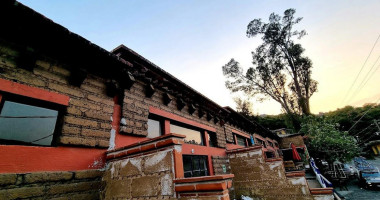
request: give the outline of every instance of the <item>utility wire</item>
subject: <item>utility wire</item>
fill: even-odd
[[[354,81],[351,85],[349,90],[347,92],[341,103],[342,104],[343,104],[348,96],[348,95],[355,84],[362,71],[373,51],[380,37],[380,33],[374,44],[370,52],[362,66]]]
[[[380,54],[377,59],[365,76],[362,80],[362,81],[358,87],[357,87],[355,91],[350,97],[347,101],[348,104],[353,98],[354,98],[355,94],[359,94],[361,90],[365,87],[366,84],[372,77],[378,69],[380,65],[379,64],[373,72],[372,71],[374,68],[376,64],[379,60],[380,58]]]
[[[57,118],[57,116],[0,116],[0,118]]]
[[[375,105],[374,105],[367,110],[360,118],[360,119],[356,121],[352,127],[348,130],[348,132],[363,118],[367,113],[377,105],[380,100],[380,97],[375,103]]]
[[[354,137],[358,135],[364,131],[366,130],[374,124],[371,124],[364,129],[352,136]]]

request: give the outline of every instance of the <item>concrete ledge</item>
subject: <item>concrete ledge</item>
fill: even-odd
[[[209,176],[188,178],[178,179],[177,179],[173,181],[175,184],[175,191],[178,192],[192,192],[219,191],[223,191],[227,189],[232,187],[232,179],[234,176],[233,174],[229,174],[227,175]]]
[[[270,162],[283,161],[283,159],[281,158],[271,158],[269,159],[265,159],[266,162]]]
[[[310,193],[313,195],[332,195],[333,193],[333,188],[310,188]]]
[[[285,173],[286,177],[300,177],[305,176],[305,172],[303,171],[295,171],[291,172],[287,172]]]
[[[161,148],[169,146],[178,144],[182,145],[184,143],[183,138],[185,138],[185,136],[177,134],[168,134],[166,135],[165,135],[147,140],[123,147],[113,150],[107,152],[106,159],[107,161],[110,160],[127,156],[144,152],[150,151],[156,149],[161,149]]]
[[[226,152],[227,154],[238,153],[249,151],[259,149],[263,148],[262,147],[262,145],[254,145],[256,146],[248,147],[240,148],[236,149],[226,150]]]

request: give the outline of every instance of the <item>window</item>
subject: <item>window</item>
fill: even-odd
[[[178,125],[176,125],[171,123],[170,126],[170,132],[179,134],[184,135],[187,137],[184,139],[185,143],[192,144],[200,145],[204,145],[203,136],[203,134],[198,130],[192,129],[189,127],[185,127],[185,125],[176,124]]]
[[[147,137],[150,138],[154,138],[162,135],[162,129],[161,122],[158,120],[149,118],[148,121],[148,133]]]
[[[266,150],[265,155],[267,159],[274,158],[275,158],[275,153],[271,151],[267,151]]]
[[[189,155],[183,155],[184,172],[184,176],[185,178],[190,177],[207,176],[209,175],[208,170],[207,160],[207,156]]]
[[[268,141],[269,146],[274,147],[273,143],[270,141]]]
[[[217,140],[216,133],[210,132],[208,132],[209,144],[210,147],[217,147]]]
[[[266,148],[266,144],[265,141],[262,140],[258,138],[255,139],[259,142],[257,143],[261,144],[264,148]]]
[[[48,146],[52,145],[53,140],[53,136],[55,129],[58,116],[58,110],[53,109],[49,109],[42,107],[16,102],[3,97],[3,101],[0,107],[1,108],[0,117],[0,138],[5,144],[13,143],[16,141],[28,144],[31,144]]]
[[[235,144],[242,146],[247,146],[246,143],[246,138],[242,136],[236,134],[236,138],[237,142],[236,140],[237,143]]]

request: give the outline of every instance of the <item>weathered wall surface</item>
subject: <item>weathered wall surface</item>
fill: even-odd
[[[264,158],[261,148],[251,149],[252,150],[233,153],[228,153],[231,167],[231,173],[235,175],[233,182],[233,189],[230,193],[231,198],[240,198],[241,195],[264,199],[313,199],[308,188],[305,177],[294,177],[290,178],[286,177],[282,161],[267,162]]]
[[[292,143],[296,146],[302,146],[304,145],[304,141],[302,136],[300,135],[295,135],[297,136],[292,136],[281,138],[280,143],[280,148],[290,148],[290,144]]]
[[[222,156],[212,156],[212,163],[214,170],[215,175],[230,174],[231,174],[230,171],[231,173],[230,167],[229,160],[227,156],[226,157]]]
[[[147,199],[151,198],[170,199],[175,197],[173,182],[174,176],[174,167],[173,148],[162,151],[157,151],[133,157],[126,157],[121,160],[109,162],[103,179],[105,187],[104,191],[102,195],[102,199]]]
[[[67,171],[63,172],[42,172],[38,173],[10,174],[0,174],[0,199],[5,199],[9,200],[14,199],[27,199],[31,200],[38,199],[48,199],[61,200],[68,199],[77,200],[81,199],[86,200],[99,199],[99,196],[101,188],[101,178],[103,174],[103,171],[95,170],[86,170],[84,171],[79,171],[71,172]]]
[[[71,74],[67,66],[48,59],[40,60],[36,60],[36,65],[32,71],[26,70],[19,67],[16,61],[19,55],[17,51],[0,45],[0,51],[1,55],[0,59],[0,78],[39,88],[69,96],[70,100],[66,113],[64,113],[62,129],[58,139],[58,144],[95,147],[107,148],[109,144],[111,125],[111,118],[113,111],[113,98],[106,96],[105,85],[105,80],[99,77],[89,74],[86,78],[81,86],[77,87],[69,84],[69,78]]]

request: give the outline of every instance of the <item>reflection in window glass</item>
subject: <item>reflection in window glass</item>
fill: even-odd
[[[246,138],[239,135],[236,135],[237,143],[238,145],[242,146],[246,146]]]
[[[154,138],[162,135],[162,130],[160,121],[151,119],[148,119],[148,133],[147,137],[150,138]]]
[[[208,174],[207,161],[207,156],[186,155],[183,155],[184,175],[186,177],[191,177],[206,176],[210,175]]]
[[[191,144],[204,145],[202,134],[200,131],[187,128],[181,126],[173,125],[175,124],[170,124],[170,132],[179,134],[184,135],[187,137],[184,139],[185,143]]]
[[[2,109],[0,115],[0,139],[7,140],[20,141],[33,144],[42,145],[51,145],[54,131],[58,115],[58,111],[39,107],[22,104],[9,101],[5,101]]]

